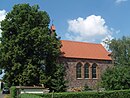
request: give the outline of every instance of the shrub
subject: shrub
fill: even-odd
[[[84,86],[84,91],[88,91],[93,89],[89,88],[89,87],[86,83]]]
[[[54,98],[130,98],[130,90],[118,90],[116,91],[112,91],[98,92],[70,92],[58,93],[54,93],[54,94],[53,97]],[[20,98],[52,98],[52,95],[53,93],[50,93],[46,94],[36,94],[38,95],[35,94],[21,94],[21,97]],[[24,97],[22,96],[24,95]]]
[[[126,66],[114,66],[116,67],[109,68],[105,71],[101,78],[102,78],[102,82],[101,83],[103,88],[105,88],[107,90],[116,90],[129,89],[130,87],[130,67]]]
[[[15,86],[13,86],[10,88],[10,92],[11,98],[16,98],[17,94],[17,91]]]
[[[42,97],[36,94],[22,94],[18,97],[21,98],[42,98]],[[50,98],[51,98],[51,97],[50,96]]]

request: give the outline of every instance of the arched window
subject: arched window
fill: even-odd
[[[89,64],[87,62],[84,66],[84,78],[89,78]]]
[[[80,63],[79,62],[76,66],[76,78],[81,78],[81,68],[82,64]]]
[[[97,64],[94,63],[92,66],[92,78],[97,78]]]

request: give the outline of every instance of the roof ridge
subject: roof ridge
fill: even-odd
[[[76,41],[68,40],[60,40],[63,41],[72,42],[77,43],[90,44],[101,45],[103,44],[97,43],[85,42]]]

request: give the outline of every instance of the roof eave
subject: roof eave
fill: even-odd
[[[108,61],[112,61],[111,57],[110,59],[104,58],[86,58],[74,57],[70,57],[62,56],[60,57],[67,58],[78,59],[82,59],[95,60],[101,60],[106,61],[107,60]]]

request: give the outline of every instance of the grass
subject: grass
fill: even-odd
[[[3,97],[6,98],[11,98],[10,95],[11,94],[7,94]]]

